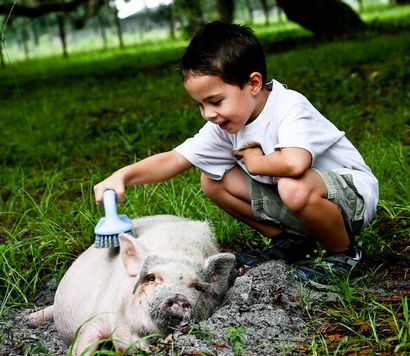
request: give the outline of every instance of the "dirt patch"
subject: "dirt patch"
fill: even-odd
[[[296,354],[308,353],[307,345],[312,336],[317,330],[326,328],[326,334],[338,333],[336,322],[311,328],[306,310],[309,310],[312,319],[319,319],[325,308],[337,308],[337,294],[332,289],[307,286],[298,282],[288,265],[280,261],[272,261],[254,268],[237,278],[227,295],[225,302],[210,318],[196,325],[183,325],[172,335],[162,340],[151,348],[152,353],[195,355],[201,354],[210,355],[233,355],[237,350],[247,355]],[[389,241],[389,249],[367,259],[367,267],[371,276],[353,283],[353,287],[368,291],[373,300],[390,305],[400,302],[400,297],[410,295],[410,261],[408,255],[409,243],[408,239],[395,236],[393,241]],[[52,322],[38,328],[31,328],[26,321],[29,309],[11,309],[0,322],[0,330],[3,334],[4,343],[0,347],[0,355],[16,355],[36,354],[65,355],[69,349],[59,338]],[[39,295],[36,303],[39,307],[52,304],[56,282],[51,280]]]
[[[152,351],[163,351],[167,352],[171,343],[173,352],[187,354],[192,354],[196,353],[226,355],[232,354],[234,342],[240,342],[241,349],[247,354],[270,354],[293,349],[306,340],[306,323],[303,319],[303,308],[300,302],[301,285],[296,280],[286,264],[280,261],[272,261],[250,270],[236,279],[234,284],[228,293],[224,304],[207,320],[202,322],[194,327],[187,325],[182,325],[179,330],[153,347]],[[13,309],[6,315],[5,322],[2,326],[3,332],[6,336],[6,344],[1,347],[0,351],[9,355],[22,355],[27,347],[46,351],[53,355],[59,355],[67,352],[67,346],[61,342],[52,322],[38,328],[31,328],[25,320],[30,310],[26,309],[21,310]],[[37,302],[39,307],[51,304],[55,287],[52,281],[45,290],[41,292],[40,297]],[[326,300],[325,293],[316,291],[310,294],[311,300]]]

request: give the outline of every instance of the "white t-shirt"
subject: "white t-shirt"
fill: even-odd
[[[378,200],[378,182],[358,151],[346,137],[344,132],[340,130],[315,109],[311,103],[300,93],[286,88],[280,83],[274,80],[268,86],[272,86],[272,90],[262,111],[257,118],[235,134],[230,134],[223,130],[217,125],[208,122],[201,128],[197,134],[178,146],[174,150],[183,156],[191,163],[212,179],[219,180],[231,169],[237,164],[247,172],[246,166],[232,156],[232,150],[239,149],[249,143],[259,143],[265,155],[271,153],[276,149],[288,147],[296,147],[305,149],[311,153],[312,159],[312,168],[316,168],[331,171],[340,174],[351,174],[356,188],[365,201],[364,227],[375,214]],[[252,176],[255,180],[265,183],[275,184],[275,178],[268,176]]]

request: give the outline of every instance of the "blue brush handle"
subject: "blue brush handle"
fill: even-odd
[[[116,194],[114,190],[105,190],[103,194],[103,201],[105,213],[105,216],[108,217],[118,216],[117,209],[116,198]]]

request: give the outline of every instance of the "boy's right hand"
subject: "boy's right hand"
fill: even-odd
[[[124,199],[125,185],[122,177],[117,176],[113,174],[109,177],[94,186],[94,190],[95,200],[97,205],[103,205],[103,195],[104,191],[109,190],[107,189],[114,190],[116,193],[117,203],[122,203]]]

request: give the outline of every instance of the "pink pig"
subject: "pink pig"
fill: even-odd
[[[73,355],[90,354],[98,349],[98,340],[112,338],[115,350],[119,352],[132,352],[139,348],[144,348],[159,336],[165,336],[183,321],[196,321],[207,318],[222,301],[229,286],[229,278],[234,262],[234,255],[227,253],[219,253],[210,228],[206,222],[196,221],[169,215],[160,215],[133,220],[133,229],[138,239],[126,234],[120,234],[120,249],[98,249],[92,246],[79,256],[65,274],[57,289],[53,305],[29,315],[29,322],[35,326],[54,319],[56,327],[63,340],[69,344],[74,338]]]

